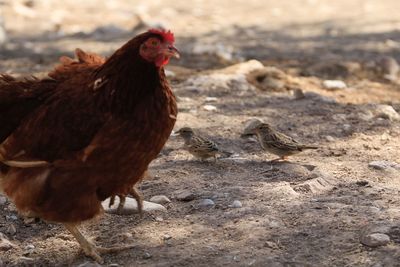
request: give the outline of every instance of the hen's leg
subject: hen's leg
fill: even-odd
[[[123,250],[129,249],[134,247],[134,245],[130,245],[114,247],[108,248],[98,247],[93,244],[86,239],[80,232],[76,225],[72,223],[64,223],[64,225],[71,233],[77,240],[86,255],[101,264],[103,263],[103,260],[100,255],[102,253],[108,253],[117,252]]]
[[[141,194],[135,187],[132,187],[129,192],[130,195],[136,200],[138,209],[138,212],[141,217],[143,216],[143,198]],[[124,195],[118,195],[120,199],[120,201],[116,212],[119,214],[123,214],[123,208],[125,204],[126,198],[126,196]]]
[[[124,195],[118,195],[119,199],[120,199],[117,209],[117,214],[123,214],[123,210],[126,200],[126,196]]]
[[[133,196],[137,203],[138,209],[138,211],[141,218],[143,215],[143,197],[139,191],[134,187],[132,187],[129,193]]]

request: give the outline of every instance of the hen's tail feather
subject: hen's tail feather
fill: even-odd
[[[2,161],[2,163],[10,167],[23,168],[29,168],[40,167],[49,166],[50,164],[49,162],[45,161],[20,161],[12,160],[8,160],[6,161]]]

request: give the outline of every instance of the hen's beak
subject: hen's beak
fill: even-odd
[[[170,57],[174,57],[178,59],[180,58],[180,56],[179,52],[177,48],[170,44],[168,44],[164,49],[163,47],[162,53],[167,56]]]

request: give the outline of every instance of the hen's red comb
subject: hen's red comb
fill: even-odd
[[[174,35],[169,29],[168,31],[161,29],[150,29],[149,32],[156,34],[161,35],[164,41],[171,42],[172,44],[175,40]]]

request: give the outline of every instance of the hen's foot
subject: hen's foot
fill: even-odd
[[[136,246],[132,245],[120,246],[107,248],[99,247],[95,245],[90,242],[81,234],[79,230],[75,224],[67,223],[63,224],[71,233],[76,239],[80,245],[84,252],[86,256],[90,257],[100,264],[103,264],[104,262],[100,254],[111,253],[132,248]]]

